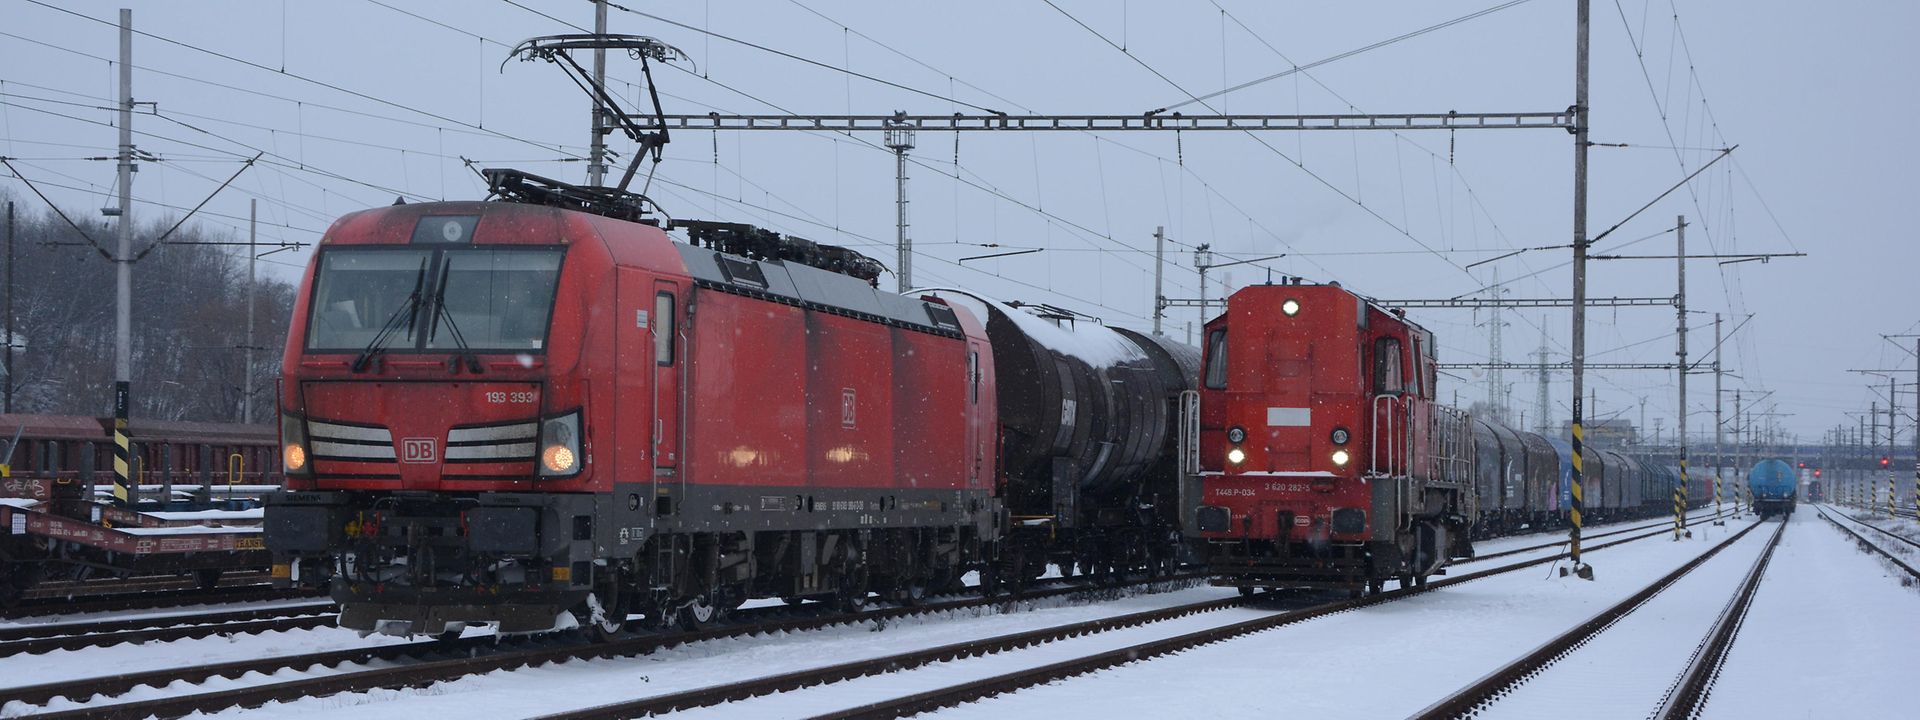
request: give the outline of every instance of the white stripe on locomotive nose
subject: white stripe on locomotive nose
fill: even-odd
[[[306,425],[310,435],[316,439],[325,438],[330,439],[353,440],[381,442],[391,442],[391,433],[385,428],[342,425],[314,420],[309,420]]]
[[[320,440],[313,440],[312,445],[313,453],[317,456],[337,458],[369,459],[378,460],[392,460],[396,457],[394,448],[390,445],[366,445],[337,443]]]
[[[538,427],[536,423],[530,423],[470,428],[456,428],[449,430],[447,439],[448,443],[523,439],[537,436]]]
[[[530,443],[473,446],[456,446],[445,448],[445,458],[449,460],[519,459],[527,460],[535,456],[535,443]]]
[[[1267,412],[1266,425],[1273,427],[1304,427],[1311,426],[1311,408],[1268,407]]]

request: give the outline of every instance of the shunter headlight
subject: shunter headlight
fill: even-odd
[[[308,443],[302,418],[296,415],[282,413],[280,420],[280,435],[283,448],[283,468],[288,473],[302,475],[311,473],[307,448]]]
[[[1246,456],[1245,453],[1241,448],[1236,447],[1229,450],[1227,454],[1227,458],[1229,462],[1235,465],[1243,464]]]
[[[579,411],[548,419],[542,423],[541,440],[541,463],[540,474],[544,477],[556,477],[572,475],[578,473],[580,452]]]
[[[1227,437],[1230,442],[1236,444],[1245,443],[1247,436],[1247,432],[1243,427],[1235,426],[1228,429]]]
[[[1331,456],[1332,462],[1339,467],[1343,467],[1347,465],[1350,460],[1350,456],[1348,452],[1342,449],[1334,451]]]
[[[1300,304],[1297,300],[1289,298],[1284,301],[1281,305],[1282,312],[1287,316],[1291,317],[1297,315],[1300,309]]]

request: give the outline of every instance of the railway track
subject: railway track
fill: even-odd
[[[1568,544],[1568,540],[1563,539],[1556,541],[1499,551],[1475,556],[1474,560],[1487,560],[1547,549]],[[1614,529],[1606,532],[1583,534],[1583,542],[1608,537],[1655,528],[1671,528],[1673,521],[1669,518],[1660,521],[1639,525],[1629,528]],[[1709,511],[1688,515],[1688,523],[1693,524],[1713,518],[1713,513]],[[1725,514],[1730,518],[1732,513],[1729,511]]]
[[[336,613],[334,603],[322,600],[307,604],[269,608],[70,623],[22,625],[0,628],[0,657],[96,647],[205,637],[306,629],[333,625]]]
[[[323,597],[309,591],[279,589],[260,584],[216,587],[211,589],[190,588],[147,590],[134,594],[96,597],[43,597],[22,599],[13,607],[0,612],[0,617],[12,618],[161,609],[208,604],[268,601]]]
[[[1920,581],[1920,571],[1911,564],[1870,540],[1844,523],[1839,522],[1827,514],[1826,508],[1816,507],[1822,518],[1856,540],[1863,547],[1871,550],[1905,572],[1916,581]],[[1916,547],[1920,549],[1920,543],[1869,524],[1859,521],[1848,514],[1838,510],[1833,511],[1856,523],[1882,534]]]
[[[1761,523],[1753,523],[1634,594],[1472,684],[1414,714],[1422,720],[1435,720],[1473,717],[1582,647],[1660,594],[1665,589],[1744,537]],[[1715,673],[1731,647],[1745,613],[1786,524],[1780,523],[1739,587],[1695,650],[1688,664],[1670,688],[1653,716],[1665,720],[1690,717],[1704,704]]]
[[[785,619],[682,635],[648,636],[605,646],[591,646],[548,639],[515,639],[505,651],[492,635],[447,642],[431,641],[329,651],[124,674],[0,690],[0,706],[13,701],[37,706],[59,696],[79,701],[101,695],[115,697],[142,686],[162,687],[255,673],[270,674],[285,669],[330,668],[375,661],[402,661],[408,664],[382,673],[349,672],[278,690],[270,686],[177,698],[165,704],[111,705],[70,711],[54,717],[164,717],[236,706],[251,707],[277,700],[381,688],[415,687],[469,674],[580,658],[632,656],[687,642],[786,630],[800,630],[995,604],[1007,599],[969,599],[929,604],[918,608],[875,609],[854,617]],[[237,632],[230,626],[207,625],[146,631],[130,624],[112,632],[128,632],[123,641],[134,641],[136,633],[152,633],[139,641]],[[233,616],[227,622],[262,623],[244,631],[259,632],[321,626],[331,623],[331,615],[268,619]],[[1588,540],[1648,530],[1628,540],[1663,534],[1669,524],[1656,522],[1589,535]],[[1474,559],[1480,561],[1553,548],[1562,541],[1493,553]],[[1022,600],[1089,592],[1089,588],[1072,587],[1029,592]],[[46,647],[78,647],[90,643],[83,636],[47,638]]]
[[[1066,639],[1143,626],[1209,612],[1258,604],[1273,594],[1263,593],[1250,597],[1226,598],[1011,634],[696,689],[543,716],[540,720],[591,720],[634,717],[702,707],[917,668],[932,664],[1025,648]],[[1425,587],[1404,588],[1362,598],[1323,603],[1276,612],[1256,618],[1138,644],[821,716],[835,718],[894,718],[926,712],[1227,639],[1415,596],[1453,585],[1554,562],[1566,556],[1555,554],[1429,582]],[[1586,548],[1591,551],[1665,534],[1663,528]]]
[[[332,667],[375,660],[410,661],[400,665],[357,670],[273,684],[75,709],[36,715],[48,719],[176,717],[349,692],[420,687],[469,675],[581,659],[641,656],[665,648],[706,640],[815,629],[1059,597],[1119,591],[1084,577],[1061,580],[1075,583],[1064,587],[1031,590],[1017,597],[976,597],[926,603],[918,606],[875,608],[852,614],[797,614],[794,608],[765,607],[769,620],[723,626],[695,632],[636,636],[598,645],[555,636],[522,639],[501,648],[490,635],[450,642],[432,641],[240,661],[29,686],[0,690],[0,706],[15,701],[37,706],[59,696],[81,701],[101,695],[116,697],[143,686],[165,688],[177,682],[194,683],[217,677],[236,678],[252,673],[267,675],[289,668]],[[1197,580],[1200,575],[1182,575],[1138,582],[1131,586],[1164,586]],[[761,613],[742,611],[746,617],[758,617]]]

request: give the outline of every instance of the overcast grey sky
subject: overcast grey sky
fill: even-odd
[[[593,7],[583,0],[83,3],[0,0],[0,150],[68,209],[106,206],[112,164],[79,159],[112,153],[115,34],[115,9],[130,5],[143,36],[135,40],[135,97],[159,108],[135,118],[138,145],[166,160],[143,166],[134,188],[140,217],[178,216],[258,149],[271,153],[207,206],[202,222],[242,232],[248,198],[260,199],[264,238],[312,242],[336,215],[406,196],[411,200],[479,198],[484,187],[461,159],[582,180],[588,102],[553,66],[505,61],[508,46],[529,36],[575,31],[552,18],[590,26]],[[1875,398],[1848,368],[1912,367],[1912,359],[1877,336],[1920,330],[1912,270],[1920,260],[1909,215],[1920,141],[1885,122],[1915,115],[1920,4],[1905,2],[1738,2],[1728,0],[1597,0],[1593,6],[1593,141],[1631,146],[1593,148],[1590,230],[1597,235],[1733,143],[1740,150],[1599,243],[1595,251],[1671,252],[1675,215],[1689,216],[1689,252],[1809,252],[1808,258],[1724,266],[1697,260],[1689,277],[1692,307],[1748,324],[1727,347],[1732,387],[1774,391],[1785,426],[1812,440]],[[1127,327],[1146,328],[1152,305],[1152,229],[1163,224],[1174,241],[1168,296],[1197,294],[1189,247],[1202,241],[1235,258],[1287,253],[1273,268],[1384,298],[1451,297],[1506,280],[1514,297],[1567,296],[1567,250],[1539,250],[1465,270],[1466,265],[1518,249],[1570,241],[1571,140],[1559,129],[1457,132],[1271,133],[1256,139],[1234,134],[920,134],[911,188],[916,284],[966,286],[1001,298],[1060,303]],[[1137,114],[1501,4],[1498,0],[1346,3],[1068,0],[970,3],[630,0],[624,6],[690,26],[614,10],[611,31],[651,35],[685,50],[694,62],[655,72],[669,112],[949,113],[980,106],[1012,112]],[[1227,113],[1548,111],[1572,104],[1573,2],[1536,0],[1212,100]],[[893,161],[874,136],[680,133],[668,148],[651,193],[673,217],[745,220],[893,260]],[[1671,363],[1672,309],[1597,309],[1590,318],[1592,361]],[[1595,376],[1599,415],[1675,424],[1673,373],[1637,370]],[[1489,355],[1486,311],[1416,311],[1440,339],[1444,361],[1481,361]],[[1503,358],[1529,361],[1545,330],[1550,353],[1564,361],[1570,321],[1564,310],[1507,314]],[[1594,296],[1672,295],[1672,262],[1621,262],[1592,267]],[[754,49],[701,31],[743,40],[924,91],[910,92]],[[1506,373],[1513,410],[1536,417],[1532,373]],[[1464,404],[1488,393],[1477,372],[1442,384]],[[637,98],[638,65],[619,58],[609,68],[625,98]],[[1046,252],[958,265],[987,243]],[[1264,280],[1265,271],[1248,266],[1215,272],[1234,287]],[[1695,314],[1692,349],[1711,348],[1711,314]],[[1690,406],[1711,412],[1711,378],[1698,379]],[[1562,375],[1552,385],[1555,419],[1564,419],[1567,385]],[[16,178],[0,182],[22,204],[38,203]],[[1172,314],[1176,337],[1194,313]],[[299,265],[307,251],[269,258]]]

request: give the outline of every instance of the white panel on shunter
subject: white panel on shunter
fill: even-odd
[[[1311,426],[1311,408],[1268,407],[1267,412],[1267,419],[1266,424],[1271,427],[1304,427]]]

